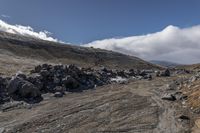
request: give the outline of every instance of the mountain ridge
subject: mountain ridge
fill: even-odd
[[[152,60],[148,62],[152,62],[150,63],[158,65],[165,67],[174,67],[182,65],[183,64],[180,64],[173,62],[161,60]]]

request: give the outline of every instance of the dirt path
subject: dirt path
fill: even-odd
[[[61,132],[79,133],[112,132],[148,133],[182,133],[186,132],[187,126],[184,127],[180,126],[176,119],[176,105],[160,99],[160,87],[172,81],[174,78],[159,78],[151,81],[142,80],[140,81],[133,81],[126,85],[120,85],[116,84],[99,87],[95,90],[91,90],[81,93],[67,94],[65,97],[56,99],[51,96],[45,96],[45,100],[39,104],[32,107],[32,109],[19,109],[6,112],[0,113],[0,126],[3,131],[16,133],[17,132],[24,133],[30,132],[63,133]]]
[[[159,122],[157,126],[153,131],[155,133],[182,133],[189,132],[189,123],[185,125],[185,127],[181,126],[183,125],[177,121],[177,114],[179,114],[179,112],[182,112],[182,108],[179,104],[175,102],[163,101],[161,98],[162,95],[164,91],[161,89],[167,84],[168,84],[173,81],[175,77],[173,78],[162,78],[152,81],[154,82],[145,81],[147,82],[142,81],[142,82],[138,84],[137,89],[132,89],[130,90],[134,93],[138,93],[141,95],[151,96],[151,98],[160,109],[159,116]],[[130,85],[133,86],[135,85]],[[139,88],[139,92],[138,90]]]

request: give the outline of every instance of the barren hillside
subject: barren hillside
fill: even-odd
[[[119,53],[114,52],[105,50],[89,48],[58,43],[40,40],[38,39],[11,34],[3,32],[0,32],[0,68],[1,72],[11,74],[9,73],[14,73],[18,70],[24,71],[24,70],[28,69],[32,66],[42,63],[53,63],[60,64],[58,63],[67,64],[76,64],[80,66],[84,66],[89,67],[89,66],[96,67],[104,66],[110,68],[124,69],[128,68],[143,69],[161,69],[157,66],[142,60],[136,57],[124,55]]]

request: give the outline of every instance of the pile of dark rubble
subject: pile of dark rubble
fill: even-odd
[[[161,77],[163,76],[168,77],[171,75],[170,72],[170,71],[171,70],[167,69],[164,71],[156,71],[156,76]]]
[[[96,70],[91,68],[81,68],[74,65],[57,65],[53,66],[53,65],[44,64],[35,67],[28,75],[22,73],[18,73],[12,77],[0,77],[0,104],[10,101],[10,100],[25,101],[29,103],[35,103],[39,102],[43,99],[41,94],[49,93],[53,93],[55,97],[61,97],[67,92],[80,92],[84,90],[91,89],[95,88],[97,86],[101,86],[106,84],[110,84],[112,82],[118,82],[117,78],[128,79],[134,77],[134,79],[147,79],[151,80],[152,78],[151,73],[155,72],[152,70],[144,70],[142,71],[130,69],[131,70],[111,70],[104,68]],[[164,76],[169,76],[168,74]]]

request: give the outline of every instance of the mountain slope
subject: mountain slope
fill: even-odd
[[[152,60],[150,61],[153,65],[154,64],[166,67],[175,67],[179,65],[181,65],[173,62],[165,61]]]
[[[190,70],[194,70],[199,71],[200,67],[200,64],[194,64],[190,65],[182,65],[175,67],[178,69],[183,69]]]
[[[0,63],[4,65],[0,65],[0,71],[4,74],[8,67],[15,67],[7,73],[15,72],[15,68],[19,70],[23,71],[32,66],[42,63],[54,63],[71,64],[75,64],[81,66],[88,67],[93,66],[91,67],[96,67],[105,66],[109,68],[113,68],[124,69],[128,68],[147,69],[160,69],[161,67],[152,64],[144,61],[136,57],[126,55],[110,51],[98,49],[89,48],[58,43],[41,40],[34,38],[17,35],[3,32],[0,32],[0,57],[1,55]]]

